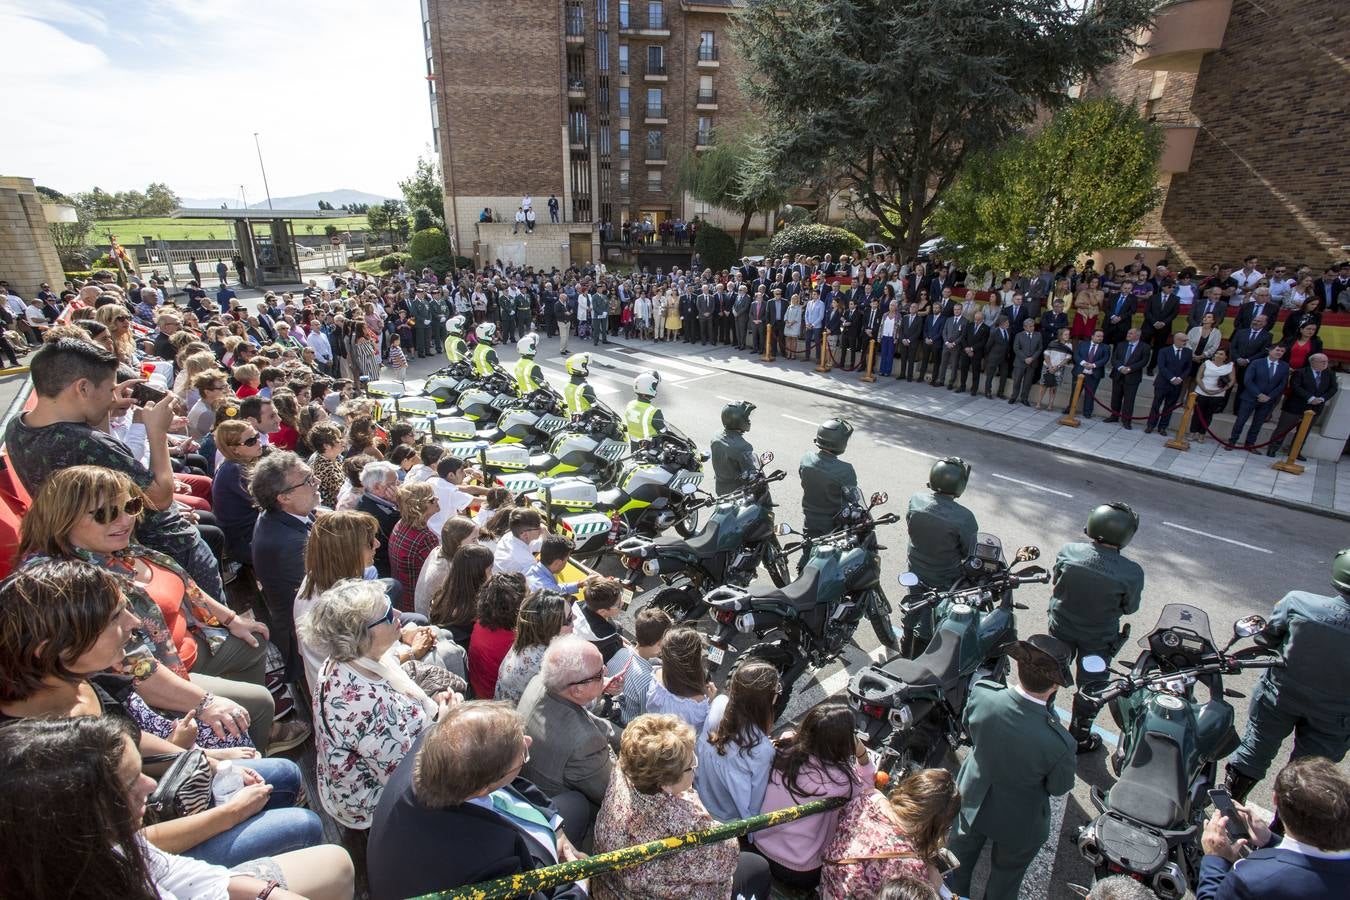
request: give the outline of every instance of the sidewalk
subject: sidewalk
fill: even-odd
[[[878,376],[874,383],[860,382],[860,372],[818,373],[805,361],[761,362],[759,356],[724,346],[628,340],[612,336],[610,341],[649,353],[689,359],[707,366],[837,399],[993,434],[1057,452],[1226,492],[1238,493],[1284,506],[1350,520],[1350,461],[1338,463],[1308,459],[1302,476],[1279,472],[1270,467],[1274,461],[1262,452],[1226,451],[1211,437],[1202,444],[1192,440],[1188,452],[1166,448],[1163,436],[1144,433],[1144,420],[1138,418],[1132,431],[1103,421],[1107,411],[1098,405],[1093,419],[1081,419],[1078,429],[1057,424],[1068,396],[1062,384],[1053,412],[947,390]],[[1135,402],[1136,416],[1145,416],[1152,400],[1152,379],[1146,377]],[[1232,427],[1233,415],[1220,413],[1210,428],[1225,438]],[[1101,401],[1109,400],[1109,381],[1103,380]],[[1179,409],[1169,424],[1174,432],[1181,419]]]

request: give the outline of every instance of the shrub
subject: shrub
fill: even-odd
[[[811,257],[820,257],[828,253],[837,257],[841,254],[852,254],[862,252],[863,241],[850,232],[840,228],[819,224],[803,224],[786,228],[778,232],[771,241],[769,251],[773,256],[804,254]]]
[[[92,277],[92,271],[86,270],[68,270],[63,273],[66,280],[70,280],[72,281],[76,279],[87,280]]]
[[[413,229],[415,233],[439,227],[439,221],[431,210],[425,206],[419,206],[414,209],[412,214],[413,222]]]
[[[118,267],[114,264],[109,254],[103,254],[94,259],[90,266],[91,269],[114,269]]]
[[[411,261],[411,255],[407,253],[396,252],[388,254],[381,259],[379,265],[381,271],[388,272],[392,272],[398,269],[400,265],[405,265]]]
[[[448,242],[445,234],[441,229],[433,227],[417,231],[412,237],[409,244],[409,250],[413,259],[420,260],[428,260],[446,255],[448,248]]]
[[[699,255],[703,267],[711,269],[715,272],[730,268],[738,261],[736,240],[724,230],[707,223],[700,223],[695,242],[695,248]]]

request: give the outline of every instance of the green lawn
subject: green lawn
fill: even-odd
[[[155,217],[99,221],[95,224],[91,232],[91,240],[106,241],[110,232],[124,245],[139,245],[143,235],[165,240],[207,240],[212,239],[229,240],[233,233],[233,223],[225,220],[211,219],[180,219]],[[296,237],[324,235],[327,224],[335,225],[340,231],[367,231],[367,221],[364,215],[328,218],[292,220]],[[306,229],[312,225],[312,231]]]

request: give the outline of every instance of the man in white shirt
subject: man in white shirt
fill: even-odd
[[[500,539],[496,547],[494,557],[494,571],[499,574],[519,573],[523,574],[536,563],[533,546],[542,540],[544,530],[541,516],[536,510],[525,508],[516,508],[510,515],[510,532]]]
[[[1249,299],[1252,292],[1260,281],[1265,278],[1264,274],[1256,269],[1258,259],[1254,254],[1244,258],[1244,264],[1242,268],[1232,273],[1232,278],[1237,284],[1238,289],[1237,294],[1240,303]]]

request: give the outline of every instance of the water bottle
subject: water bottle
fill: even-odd
[[[215,806],[219,806],[225,803],[244,786],[242,773],[236,768],[230,760],[218,761],[216,771],[212,783],[212,794]]]

